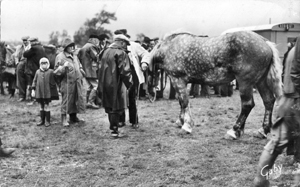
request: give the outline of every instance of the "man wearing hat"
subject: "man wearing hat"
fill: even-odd
[[[127,47],[130,43],[129,39],[123,34],[115,35],[114,42],[103,52],[99,67],[98,76],[98,95],[102,100],[102,104],[105,109],[105,111],[108,115],[108,117],[110,124],[111,135],[116,138],[120,136],[119,132],[118,127],[120,116],[125,110],[128,106],[126,96],[126,92],[132,85],[132,75],[130,67],[130,60],[127,54]]]
[[[29,36],[25,36],[21,38],[23,42],[23,44],[22,45],[18,45],[16,48],[15,57],[14,55],[16,66],[17,64],[16,71],[16,79],[17,77],[16,84],[19,91],[19,102],[24,101],[25,101],[26,97],[26,81],[25,70],[26,58],[23,57],[23,53],[24,53],[26,47],[29,46],[29,40],[28,42]]]
[[[128,93],[129,101],[129,121],[132,125],[133,128],[137,128],[139,127],[138,123],[137,104],[136,105],[137,96],[140,86],[141,83],[142,85],[145,81],[145,77],[143,71],[144,71],[148,68],[149,58],[150,58],[149,54],[139,43],[133,42],[130,41],[130,46],[128,46],[128,48],[129,54],[128,54],[131,61],[131,67],[133,78],[133,85],[130,89]],[[126,29],[122,29],[114,32],[116,36],[121,35],[117,33],[123,33],[127,36],[127,31]],[[121,117],[120,123],[119,126],[124,126],[125,124],[125,112],[124,112]]]
[[[85,113],[85,105],[83,93],[83,83],[82,83],[85,73],[82,68],[82,66],[77,56],[73,54],[75,50],[75,45],[73,41],[69,38],[65,38],[62,42],[61,46],[65,49],[57,55],[55,61],[54,73],[59,80],[60,90],[62,98],[61,105],[61,121],[63,126],[69,126],[69,123],[76,123],[84,120],[77,117],[77,113]],[[67,120],[67,114],[69,114],[69,122]]]
[[[145,36],[143,41],[142,46],[143,47],[148,51],[150,52],[152,50],[151,45],[151,41],[152,41],[149,37]]]
[[[105,50],[108,46],[109,44],[108,39],[109,41],[109,36],[107,34],[103,33],[104,34],[100,34],[98,37],[100,41],[99,48],[100,46],[100,51]]]
[[[86,107],[88,108],[95,109],[100,109],[98,108],[100,107],[95,104],[96,100],[96,94],[98,83],[97,77],[98,63],[98,55],[100,51],[99,45],[100,41],[97,35],[95,35],[91,34],[89,38],[88,42],[80,49],[78,55],[77,54],[79,60],[82,65],[84,71],[85,71],[86,75],[86,79],[88,86],[89,86],[86,94],[87,98],[87,103]]]
[[[27,94],[30,95],[31,95],[31,86],[36,72],[39,68],[39,62],[41,58],[46,57],[46,55],[45,51],[43,47],[36,37],[32,37],[28,39],[30,42],[30,46],[27,46],[23,55],[26,59],[27,57],[27,61],[25,65],[25,72],[27,83]],[[34,102],[30,103],[31,104],[35,103]]]

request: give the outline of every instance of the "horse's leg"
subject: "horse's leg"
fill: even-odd
[[[252,109],[255,105],[253,98],[253,86],[248,84],[244,84],[240,82],[239,83],[239,89],[241,101],[241,112],[237,120],[235,125],[233,127],[233,131],[232,129],[227,132],[228,135],[235,139],[239,138],[244,131],[245,123],[248,116]]]
[[[182,129],[190,133],[192,132],[193,120],[191,119],[189,106],[188,108],[189,101],[189,97],[187,91],[187,82],[182,79],[170,76],[171,82],[175,89],[178,94],[178,98],[181,109],[180,113],[179,118],[176,122],[176,124],[180,124]]]
[[[0,94],[3,95],[4,95],[4,91],[3,80],[3,74],[0,74]],[[0,70],[1,70],[1,69],[0,68]]]
[[[275,102],[275,98],[271,89],[268,85],[266,80],[264,80],[256,85],[257,89],[261,96],[265,107],[265,112],[262,126],[263,130],[261,128],[258,132],[265,137],[262,138],[266,138],[266,135],[269,133],[272,126],[272,115],[273,107]]]

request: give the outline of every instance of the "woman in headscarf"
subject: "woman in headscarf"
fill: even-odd
[[[62,96],[61,111],[61,120],[63,126],[69,126],[66,115],[69,114],[70,118],[69,117],[69,122],[74,123],[82,121],[77,117],[77,113],[85,113],[85,106],[83,94],[83,78],[85,74],[79,61],[76,55],[73,55],[75,49],[75,45],[70,38],[65,38],[62,42],[62,47],[65,49],[57,55],[55,62],[54,72],[57,77],[60,87],[60,91]]]

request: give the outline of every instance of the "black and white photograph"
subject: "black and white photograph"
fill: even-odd
[[[0,0],[0,187],[300,187],[300,0]]]

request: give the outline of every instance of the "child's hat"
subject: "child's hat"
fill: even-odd
[[[50,64],[49,60],[46,58],[44,57],[40,59],[39,64],[41,64],[43,62],[47,62],[47,64]]]

